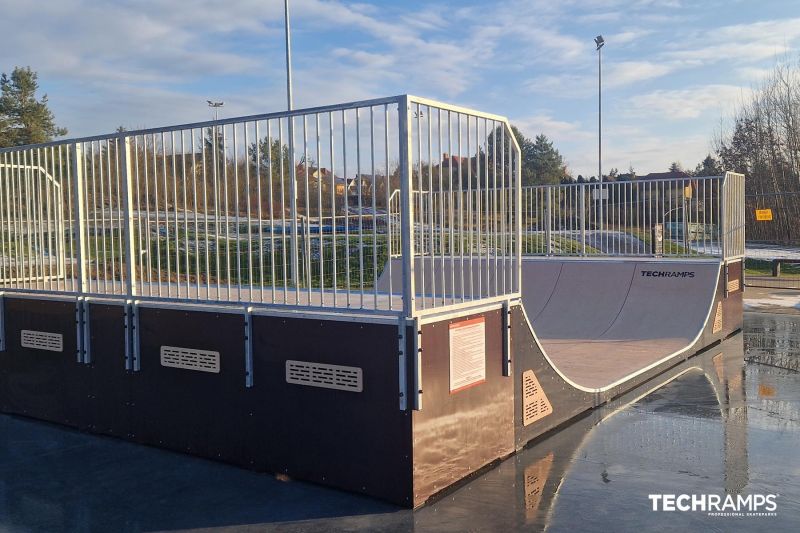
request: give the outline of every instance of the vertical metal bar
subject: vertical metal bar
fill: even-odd
[[[329,142],[331,174],[330,180],[331,184],[330,194],[331,200],[331,213],[332,227],[331,231],[332,247],[331,251],[332,255],[332,287],[334,307],[337,306],[338,284],[337,244],[336,223],[336,183],[335,160],[334,125],[333,112],[328,112],[329,136]],[[344,175],[343,190],[346,198],[346,175]]]
[[[76,262],[78,271],[77,275],[78,285],[78,292],[82,294],[88,291],[87,274],[87,263],[88,257],[87,253],[86,232],[86,199],[84,195],[83,152],[83,148],[81,143],[73,144],[72,157],[73,195],[75,199],[77,232],[76,231],[77,254]]]
[[[394,307],[393,298],[394,291],[392,273],[392,257],[394,251],[392,245],[393,227],[392,229],[391,202],[392,194],[389,167],[389,115],[388,104],[384,104],[384,118],[385,178],[384,176],[385,184],[386,208],[387,213],[386,220],[387,272],[387,279],[389,280],[388,309],[393,311]],[[403,396],[401,407],[405,404],[405,394]],[[377,286],[377,278],[375,282]]]
[[[265,281],[264,260],[264,238],[263,227],[264,223],[263,210],[262,181],[261,156],[261,142],[259,132],[259,123],[257,120],[254,125],[255,147],[255,161],[256,169],[257,191],[256,189],[257,199],[258,235],[259,243],[257,248],[259,260],[259,302],[264,303],[264,285]],[[267,149],[269,152],[269,139],[267,142]]]
[[[400,214],[402,255],[403,301],[403,317],[413,317],[416,311],[414,264],[414,243],[413,239],[414,223],[414,213],[411,169],[413,164],[411,151],[412,133],[410,127],[410,115],[411,111],[409,96],[401,96],[398,102],[398,126],[399,130],[401,210]]]
[[[288,123],[289,145],[289,170],[291,182],[290,185],[290,199],[291,239],[290,245],[291,279],[295,289],[295,303],[299,305],[299,277],[298,264],[299,260],[298,249],[298,223],[297,200],[297,182],[295,162],[294,116],[288,116]]]
[[[241,229],[240,212],[241,214],[239,191],[238,153],[237,130],[236,124],[231,124],[232,131],[233,151],[233,175],[234,181],[233,185],[234,191],[235,227],[234,236],[236,240],[236,289],[237,295],[236,302],[242,302],[242,285],[241,242],[240,233]]]
[[[122,206],[124,214],[124,233],[125,251],[128,259],[124,261],[126,284],[126,294],[129,298],[138,294],[137,288],[135,263],[136,251],[134,237],[134,222],[133,175],[131,161],[131,138],[126,136],[122,139],[123,143],[123,149],[122,153],[123,161],[122,167],[123,173],[123,201]]]
[[[375,143],[374,120],[374,108],[370,105],[370,152],[371,174],[372,184],[371,188],[372,210],[372,234],[373,240],[372,244],[373,254],[372,262],[373,308],[378,310],[378,293],[377,289],[378,273],[378,245],[377,222],[377,187],[375,163]]]

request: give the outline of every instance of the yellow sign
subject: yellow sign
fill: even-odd
[[[773,220],[773,215],[771,209],[756,209],[755,211],[756,221],[769,221]]]

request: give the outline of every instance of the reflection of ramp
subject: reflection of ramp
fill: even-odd
[[[523,263],[523,280],[542,280],[531,289],[529,284],[523,284],[523,301],[533,330],[552,365],[569,382],[583,390],[592,392],[606,390],[690,348],[703,332],[710,316],[717,288],[721,264],[717,261],[582,261],[570,260],[562,261],[526,259]],[[552,274],[555,264],[560,265],[560,275],[554,278]],[[545,287],[543,280],[552,280],[552,287]]]

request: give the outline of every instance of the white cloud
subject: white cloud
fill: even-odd
[[[629,107],[623,111],[630,116],[658,121],[670,121],[692,119],[705,115],[719,117],[731,111],[734,105],[747,95],[750,90],[732,85],[713,85],[696,86],[685,89],[673,90],[658,90],[631,97],[628,102]]]
[[[597,72],[590,74],[572,74],[550,75],[541,76],[528,81],[525,86],[532,92],[545,94],[557,97],[577,98],[586,97],[597,92]],[[641,82],[658,78],[670,73],[674,70],[674,66],[666,63],[662,64],[646,61],[620,61],[604,66],[603,81],[603,87],[611,89],[625,87]]]

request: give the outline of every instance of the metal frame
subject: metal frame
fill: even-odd
[[[744,253],[744,175],[728,172],[719,176],[533,186],[523,187],[522,212],[524,255],[571,257],[653,257],[651,229],[655,223],[665,225],[665,245],[662,256],[695,259],[710,257],[730,259],[742,257]]]
[[[38,164],[61,190],[53,208],[68,227],[69,243],[62,242],[62,254],[72,267],[60,280],[5,280],[5,289],[33,294],[72,295],[80,298],[121,297],[134,303],[166,302],[288,309],[329,313],[412,317],[462,309],[519,296],[521,281],[521,156],[506,118],[410,95],[403,95],[335,105],[123,132],[0,150],[3,174],[7,222],[20,224],[22,186],[31,186],[21,175]],[[392,256],[402,256],[402,287],[392,283]],[[393,218],[391,205],[399,193],[399,215]],[[457,162],[439,156],[458,150]],[[388,276],[388,288],[378,285]],[[424,192],[432,201],[420,201]]]

